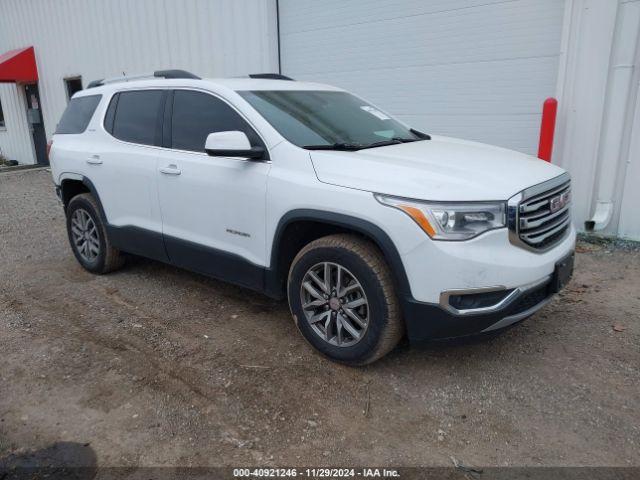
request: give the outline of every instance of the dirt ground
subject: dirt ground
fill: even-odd
[[[640,466],[640,250],[580,242],[574,279],[563,294],[532,318],[496,338],[465,345],[442,345],[419,349],[404,346],[370,367],[355,369],[332,364],[314,353],[294,327],[285,303],[156,262],[134,259],[121,272],[97,277],[81,270],[67,243],[62,210],[54,194],[50,173],[45,170],[0,173],[0,458],[48,447],[59,442],[73,442],[91,448],[100,466],[172,465],[191,466],[451,465],[452,457],[469,465]]]

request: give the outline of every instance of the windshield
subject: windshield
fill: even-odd
[[[429,137],[405,126],[364,101],[346,92],[336,91],[242,91],[238,93],[254,107],[282,136],[295,145],[310,149],[333,149],[356,150],[378,146],[421,140]]]

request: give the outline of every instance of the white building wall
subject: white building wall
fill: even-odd
[[[635,108],[633,119],[632,128],[630,132],[630,146],[628,155],[626,161],[626,170],[624,178],[624,193],[621,204],[620,219],[618,230],[619,235],[624,238],[640,240],[640,188],[638,188],[640,181],[640,82],[638,82],[638,76],[636,76],[636,82],[634,86],[635,102]]]
[[[67,96],[63,78],[81,76],[85,87],[91,80],[128,74],[144,73],[162,69],[176,68],[190,71],[202,77],[236,76],[260,72],[278,72],[277,29],[275,0],[1,0],[0,9],[0,53],[19,47],[34,46],[40,79],[39,89],[47,138],[51,136],[67,103]],[[0,137],[0,147],[10,143]]]
[[[638,152],[633,133],[637,134],[640,128],[633,125],[639,78],[640,0],[568,0],[565,21],[565,36],[558,91],[559,109],[556,147],[554,151],[554,161],[571,172],[573,180],[573,210],[576,226],[581,229],[588,227],[597,232],[640,240],[640,210],[637,203],[640,172]]]
[[[35,163],[35,157],[33,145],[30,132],[27,124],[24,92],[14,84],[10,83],[0,83],[0,101],[3,111],[5,123],[6,127],[0,127],[0,155],[10,160],[17,160],[28,164]]]
[[[280,0],[280,20],[282,72],[297,79],[312,80],[335,84],[361,95],[415,127],[430,133],[454,136],[498,145],[532,154],[536,154],[542,105],[546,97],[555,96],[565,0],[349,0]]]

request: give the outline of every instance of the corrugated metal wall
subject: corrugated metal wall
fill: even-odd
[[[0,128],[0,154],[10,160],[17,160],[23,163],[35,163],[35,156],[30,132],[27,124],[26,115],[26,101],[24,97],[24,91],[13,84],[6,84],[0,83],[0,102],[2,106],[6,128]]]
[[[39,84],[46,134],[50,137],[67,103],[64,78],[81,75],[85,86],[90,80],[127,74],[144,73],[159,69],[182,68],[204,77],[237,76],[253,72],[272,72],[278,70],[277,47],[277,30],[275,0],[2,0],[0,4],[0,52],[33,44],[41,78]]]
[[[498,145],[530,153],[536,153],[542,101],[555,94],[565,0],[351,0],[347,2],[339,0],[280,0],[282,72],[295,78],[335,84],[361,95],[414,126],[431,133],[454,136]]]

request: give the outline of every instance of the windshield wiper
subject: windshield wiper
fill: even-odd
[[[391,145],[403,143],[401,139],[396,138],[392,138],[392,139],[385,140],[372,143],[367,145],[364,145],[360,148],[365,149],[372,148]]]
[[[419,138],[416,139],[410,138],[393,137],[393,138],[387,140],[376,142],[366,145],[362,146],[363,149],[370,148],[374,148],[384,146],[399,144],[404,143],[408,143],[423,140]]]
[[[431,140],[431,136],[427,134],[412,128],[410,129],[411,133],[412,133],[417,136],[419,140]]]
[[[308,150],[334,150],[351,151],[355,151],[364,147],[362,145],[340,142],[340,143],[317,145],[305,145],[301,147]]]
[[[306,145],[301,148],[311,150],[332,150],[355,151],[363,149],[373,148],[404,143],[412,142],[422,140],[421,138],[408,138],[394,137],[389,139],[376,142],[369,144],[357,144],[342,142],[332,144],[320,145]]]

